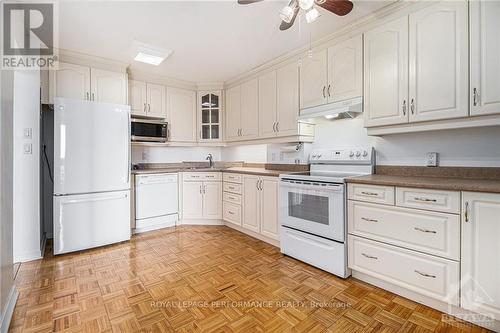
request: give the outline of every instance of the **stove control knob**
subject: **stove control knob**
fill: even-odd
[[[352,151],[350,151],[349,157],[352,157],[350,158],[354,157],[354,152]]]
[[[356,152],[356,157],[360,157],[361,156],[361,152],[359,151]]]
[[[318,159],[322,157],[322,154],[320,154],[318,155],[317,156]]]
[[[368,155],[368,153],[365,149],[363,152],[363,157],[367,157]]]

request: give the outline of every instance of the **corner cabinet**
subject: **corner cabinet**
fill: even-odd
[[[221,91],[203,91],[198,93],[198,135],[199,133],[198,142],[218,142],[222,141],[222,95]]]
[[[182,220],[196,220],[203,219],[218,220],[222,219],[222,173],[218,172],[210,172],[206,173],[198,172],[187,172],[182,174]]]
[[[475,0],[469,2],[470,28],[470,94],[470,110],[471,116],[493,114],[500,114],[500,61],[500,42],[498,41],[500,30],[500,1]]]
[[[492,315],[496,320],[500,320],[500,220],[500,194],[462,192],[462,255],[461,278],[461,304],[463,308],[482,314]]]
[[[131,112],[133,115],[144,116],[159,118],[166,118],[166,112],[165,108],[166,102],[166,98],[165,87],[161,85],[148,83],[141,81],[129,80],[129,103],[131,107]]]
[[[467,1],[443,1],[431,5],[402,18],[385,24],[365,33],[364,47],[365,51],[364,59],[365,127],[369,127],[400,124],[464,117],[468,116],[468,20]]]
[[[226,91],[226,141],[235,141],[250,140],[258,138],[259,132],[258,109],[259,105],[258,100],[258,79],[253,79],[231,88]]]
[[[167,118],[169,129],[169,141],[174,142],[197,142],[197,121],[196,112],[197,114],[196,92],[190,90],[167,87]]]

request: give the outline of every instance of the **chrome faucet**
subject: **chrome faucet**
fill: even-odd
[[[206,158],[207,161],[208,159],[209,163],[209,167],[212,168],[213,168],[214,165],[213,161],[213,157],[211,153],[209,153]]]

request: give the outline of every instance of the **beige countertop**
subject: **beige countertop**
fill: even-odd
[[[467,191],[480,192],[500,193],[500,180],[493,180],[441,177],[427,177],[388,175],[373,174],[365,176],[353,177],[347,179],[347,183],[356,183],[377,185],[422,188],[442,190]]]

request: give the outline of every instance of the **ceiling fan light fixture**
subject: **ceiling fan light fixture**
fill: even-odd
[[[304,10],[308,10],[313,7],[314,1],[315,0],[298,0],[299,6],[299,7]]]
[[[311,23],[315,21],[320,15],[319,11],[315,8],[311,8],[311,9],[307,11],[305,16],[306,18],[307,23]]]
[[[290,6],[286,6],[281,10],[280,15],[280,17],[284,22],[289,23],[290,23],[294,15],[294,8],[293,8]]]

